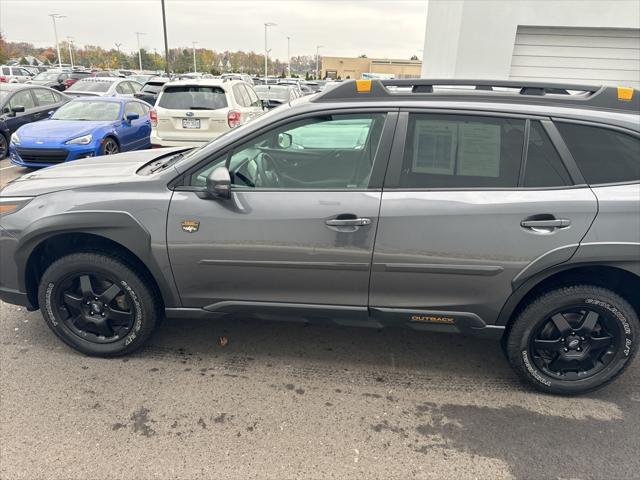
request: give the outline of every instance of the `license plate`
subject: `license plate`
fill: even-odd
[[[199,129],[200,127],[200,119],[196,119],[189,118],[185,119],[182,119],[182,127],[185,129]]]

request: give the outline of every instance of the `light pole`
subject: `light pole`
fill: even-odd
[[[196,56],[196,44],[199,43],[194,41],[192,42],[193,48],[193,57],[194,73],[197,73]]]
[[[323,45],[317,45],[316,50],[316,79],[320,79],[319,62],[319,50],[325,46]]]
[[[161,0],[162,14],[163,30],[164,38],[165,60],[165,72],[168,78],[170,72],[169,65],[169,54],[166,23],[165,9],[165,5],[164,0]]]
[[[74,67],[74,65],[72,53],[72,41],[73,37],[69,36],[66,37],[66,38],[68,42],[68,47],[69,51],[71,68],[73,69]]]
[[[276,26],[276,24],[272,22],[266,22],[264,23],[265,31],[265,54],[264,71],[265,85],[269,83],[267,82],[268,70],[268,57],[269,53],[267,35],[267,31],[268,27],[275,26]]]
[[[62,67],[60,50],[58,40],[56,23],[56,19],[62,18],[66,18],[66,16],[55,13],[49,14],[49,15],[52,19],[53,23],[55,40],[59,67]]]
[[[289,36],[287,36],[287,63],[288,77],[291,78],[291,65],[290,46],[290,41],[291,37]]]
[[[142,61],[141,56],[140,39],[140,35],[144,35],[147,33],[141,32],[135,32],[137,37],[137,41],[139,60],[139,69],[141,73],[142,71]]]

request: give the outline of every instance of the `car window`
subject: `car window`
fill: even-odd
[[[225,91],[221,87],[215,86],[170,86],[165,88],[158,101],[158,106],[163,108],[185,110],[193,110],[197,109],[204,110],[214,110],[228,107]]]
[[[239,188],[264,189],[304,189],[308,190],[337,189],[358,189],[367,188],[377,152],[386,115],[382,113],[331,115],[302,120],[276,128],[234,149],[227,159],[233,185]],[[223,163],[219,159],[192,175],[191,185],[204,186],[209,172]]]
[[[44,106],[53,104],[58,103],[52,91],[41,88],[32,89],[37,101],[39,106]]]
[[[70,92],[77,91],[95,92],[98,93],[107,92],[113,83],[105,81],[97,81],[90,79],[83,79],[79,80],[66,90]]]
[[[147,93],[151,93],[155,94],[159,93],[162,88],[163,84],[164,83],[147,83],[142,87],[141,91]]]
[[[17,106],[23,106],[26,110],[35,108],[35,104],[29,88],[18,92],[13,95],[9,101],[9,105],[10,109],[11,109]]]
[[[136,102],[136,104],[141,116],[145,115],[149,112],[150,108],[151,107],[147,104],[143,104],[139,102]]]
[[[399,185],[402,188],[501,188],[517,186],[523,148],[525,121],[517,119],[456,115],[410,114],[409,125]]]
[[[116,87],[116,92],[120,94],[128,94],[132,93],[130,88],[129,87],[129,82],[120,82]]]
[[[255,91],[250,86],[246,85],[244,86],[249,96],[250,105],[254,107],[258,107],[261,106],[260,100],[259,99]]]
[[[63,98],[61,94],[55,91],[53,91],[51,92],[55,99],[56,103],[63,101]]]
[[[10,69],[9,67],[2,67],[2,71],[3,75],[9,75],[11,74]]]
[[[525,187],[550,187],[570,185],[572,183],[569,175],[559,155],[543,127],[539,121],[532,121],[530,129],[523,185]]]
[[[640,138],[617,131],[609,129],[584,125],[557,122],[556,125],[587,183],[592,184],[601,184],[634,181],[640,180]]]
[[[137,92],[141,89],[141,85],[139,83],[135,82],[126,82],[128,83],[132,93],[136,93]]]
[[[250,107],[250,100],[248,94],[244,88],[244,86],[239,84],[233,85],[233,90],[235,99],[238,104],[244,107]]]
[[[18,73],[16,74],[20,75],[25,76],[30,76],[29,72],[22,68],[19,68],[17,69]]]
[[[128,102],[125,106],[124,114],[125,118],[129,113],[136,113],[141,116],[141,112],[137,107],[137,102]]]

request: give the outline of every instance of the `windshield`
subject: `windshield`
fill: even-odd
[[[256,92],[261,99],[275,100],[283,102],[289,101],[290,97],[289,88],[287,87],[277,88],[279,87],[264,85],[259,85],[254,88]]]
[[[184,110],[214,110],[228,107],[225,92],[221,87],[213,86],[173,86],[165,89],[160,98],[158,106],[162,108]]]
[[[37,75],[32,79],[34,80],[56,80],[60,74],[58,73],[44,72]]]
[[[119,119],[120,107],[120,102],[104,101],[71,101],[58,109],[51,118],[53,120],[72,120],[95,121],[114,121]]]
[[[74,91],[97,92],[106,92],[112,84],[112,82],[90,80],[86,79],[77,82],[66,90],[70,92]]]

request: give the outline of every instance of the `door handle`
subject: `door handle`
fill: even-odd
[[[372,221],[368,218],[359,218],[354,216],[353,218],[335,218],[326,220],[325,223],[327,226],[338,227],[365,226],[370,225]]]
[[[541,216],[534,216],[523,220],[520,223],[521,227],[540,233],[552,233],[554,230],[569,227],[572,222],[568,219],[559,219],[552,216],[545,218]]]

